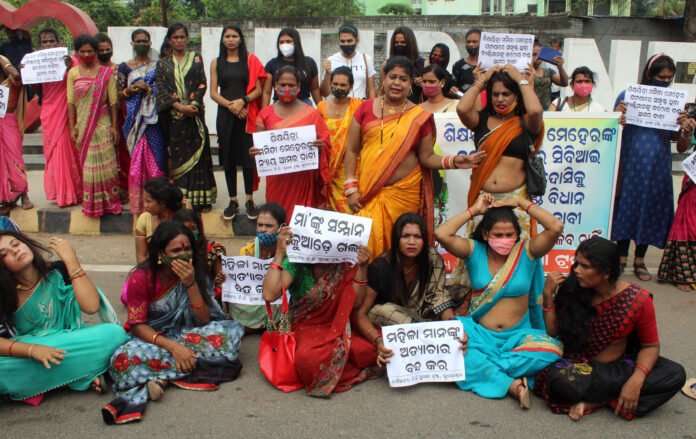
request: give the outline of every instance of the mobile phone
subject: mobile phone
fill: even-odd
[[[687,103],[685,107],[685,111],[686,111],[688,117],[696,119],[696,103]]]

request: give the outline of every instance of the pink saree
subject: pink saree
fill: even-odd
[[[12,113],[8,112],[4,118],[0,119],[0,201],[5,202],[9,202],[15,199],[19,195],[28,191],[28,185],[26,171],[22,153],[22,139],[17,122],[16,116]]]

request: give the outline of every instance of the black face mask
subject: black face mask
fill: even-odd
[[[349,56],[353,55],[356,49],[356,44],[351,44],[353,45],[339,45],[340,50],[346,55]]]
[[[341,89],[333,88],[332,86],[331,90],[332,94],[335,98],[343,98],[347,97],[350,91],[345,89]]]
[[[478,55],[479,51],[479,48],[473,47],[466,47],[466,50],[469,55],[473,57]]]
[[[101,53],[97,54],[97,57],[100,62],[109,62],[113,54],[113,52],[109,52],[105,53]]]
[[[403,45],[398,45],[394,46],[394,54],[398,56],[405,56],[407,52],[407,46]]]

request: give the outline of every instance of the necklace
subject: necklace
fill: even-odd
[[[385,99],[386,98],[382,97],[381,108],[381,121],[380,140],[380,144],[383,144],[384,116],[384,103]],[[395,129],[392,133],[389,139],[393,138],[394,134],[394,133],[398,127],[398,125],[407,105],[408,105],[408,99],[405,99],[401,112],[397,121]]]
[[[21,292],[26,292],[33,291],[37,286],[38,284],[42,279],[40,275],[39,277],[35,283],[30,287],[26,288],[21,288],[22,286],[21,284],[17,284],[16,289]]]
[[[584,106],[588,107],[586,109],[587,113],[588,112],[590,111],[591,97],[589,98],[587,103],[583,104],[575,105],[575,100],[574,95],[572,98],[573,102],[570,106],[572,111],[576,113],[576,109]]]
[[[333,109],[335,113],[335,115],[337,119],[341,118],[345,111],[348,105],[348,103],[344,104],[344,105],[339,107],[335,102],[332,102]]]

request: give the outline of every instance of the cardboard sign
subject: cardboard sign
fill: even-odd
[[[654,128],[675,131],[679,131],[678,117],[685,107],[688,97],[688,90],[633,84],[629,84],[626,89],[624,100],[627,107],[626,112],[626,123],[649,128]]]
[[[263,287],[263,281],[272,259],[264,260],[248,256],[236,256],[232,257],[222,256],[222,266],[225,276],[225,280],[222,286],[222,298],[223,302],[233,303],[247,305],[258,305],[263,306],[265,302],[262,295]],[[272,304],[281,304],[280,298]]]
[[[21,62],[24,66],[21,70],[22,83],[25,85],[62,81],[65,75],[66,67],[64,58],[69,54],[66,47],[41,50],[26,54],[23,58]]]
[[[261,150],[261,154],[255,156],[256,163],[259,176],[268,176],[284,174],[314,169],[318,169],[319,157],[319,150],[311,144],[316,138],[316,128],[312,125],[308,126],[259,132],[253,134],[254,146]]]
[[[496,65],[512,64],[520,71],[528,69],[528,64],[531,64],[535,35],[521,34],[503,34],[482,32],[480,41],[479,56],[479,62],[484,70],[486,70]]]

